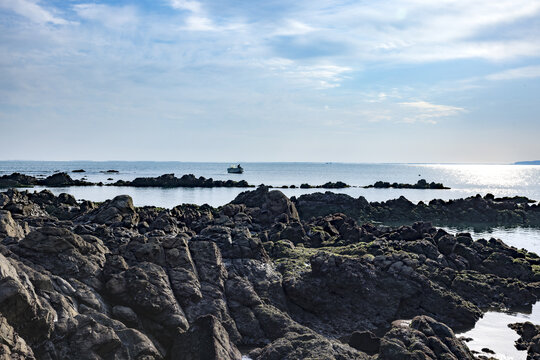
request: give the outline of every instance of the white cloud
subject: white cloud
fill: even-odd
[[[180,27],[181,30],[200,32],[215,32],[220,31],[235,30],[243,27],[245,25],[235,23],[224,25],[217,25],[204,9],[199,1],[191,0],[170,0],[171,7],[177,10],[185,10],[191,13],[186,17],[184,26]]]
[[[36,1],[26,0],[0,0],[0,7],[6,9],[10,10],[22,16],[23,16],[36,23],[43,24],[49,23],[53,24],[58,25],[68,24],[69,22],[61,18],[54,15],[49,11],[40,6]]]
[[[171,0],[170,2],[171,6],[175,9],[182,10],[187,10],[196,13],[200,13],[202,10],[200,2],[192,0]]]
[[[333,6],[321,6],[314,2],[303,6],[297,13],[289,14],[290,18],[297,18],[317,29],[325,29],[315,34],[326,39],[338,39],[353,51],[356,60],[380,60],[412,62],[431,62],[444,60],[478,58],[498,61],[526,56],[540,56],[540,44],[537,40],[537,34],[523,22],[540,15],[540,2],[536,0],[444,0],[440,1],[408,0],[395,1],[382,0],[377,2],[351,2]]]
[[[272,58],[261,63],[260,66],[272,71],[290,80],[302,85],[317,89],[326,89],[339,87],[341,82],[347,78],[346,73],[352,71],[352,68],[330,64],[323,64],[301,65],[291,59],[279,58]]]
[[[535,66],[529,66],[511,69],[497,73],[489,75],[485,77],[488,80],[507,80],[522,79],[535,78],[540,77],[540,64]]]
[[[92,4],[78,4],[74,6],[74,9],[81,18],[102,23],[104,25],[110,28],[120,28],[136,24],[138,21],[137,13],[135,8],[130,6],[116,7],[100,4]]]
[[[409,123],[422,122],[435,124],[438,118],[447,117],[452,116],[465,111],[465,109],[459,107],[444,105],[433,104],[425,101],[416,101],[412,102],[402,102],[397,104],[411,111],[406,111],[403,116],[401,122]]]
[[[212,20],[206,17],[197,16],[189,16],[186,20],[183,29],[191,31],[216,31],[220,29],[214,24]]]
[[[278,36],[287,36],[304,35],[312,32],[318,30],[313,27],[299,21],[295,20],[287,20],[285,23],[278,27],[278,29],[271,35]]]

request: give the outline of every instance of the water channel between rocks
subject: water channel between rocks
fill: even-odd
[[[466,343],[471,350],[477,351],[482,355],[494,357],[500,360],[524,360],[528,357],[526,351],[518,351],[513,344],[520,337],[516,332],[508,327],[508,324],[529,321],[540,326],[540,302],[536,302],[529,311],[523,310],[520,312],[507,312],[489,311],[476,323],[474,328],[468,331],[458,334],[458,336],[474,339]],[[496,228],[488,230],[483,230],[448,228],[443,228],[447,231],[452,233],[461,232],[469,232],[475,240],[482,238],[486,239],[495,238],[499,238],[509,245],[519,249],[524,248],[535,253],[540,254],[540,229],[528,228],[518,228]],[[495,354],[489,354],[482,351],[485,347],[495,352]]]

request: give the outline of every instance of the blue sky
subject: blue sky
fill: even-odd
[[[343,1],[311,0],[286,1],[192,0],[118,1],[0,0],[0,159],[69,160],[285,161],[398,162],[507,162],[540,158],[540,6],[539,0]]]

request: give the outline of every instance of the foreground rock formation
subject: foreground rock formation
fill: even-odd
[[[135,208],[129,196],[118,196],[99,205],[64,194],[57,197],[48,191],[33,193],[10,190],[0,195],[0,354],[8,359],[241,359],[239,348],[249,347],[251,359],[474,359],[468,348],[453,332],[473,325],[486,309],[527,306],[535,302],[540,294],[540,258],[533,253],[513,248],[496,239],[474,241],[469,234],[451,235],[424,222],[398,227],[360,225],[342,212],[303,221],[295,204],[281,193],[264,187],[240,194],[233,202],[218,209],[207,206],[183,205],[169,210],[152,207]]]

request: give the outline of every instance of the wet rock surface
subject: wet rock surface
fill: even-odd
[[[249,347],[251,359],[474,359],[466,345],[453,332],[471,327],[485,310],[532,305],[540,294],[540,259],[536,254],[513,248],[496,239],[474,241],[468,233],[452,235],[423,221],[397,227],[359,225],[355,219],[339,212],[306,220],[296,204],[280,192],[264,187],[240,194],[232,203],[219,208],[183,204],[170,210],[151,207],[135,208],[129,196],[120,196],[100,204],[77,200],[65,194],[55,196],[48,191],[34,193],[11,190],[0,194],[0,355],[8,359],[241,359],[239,349]],[[535,354],[528,331],[522,330],[530,353]],[[359,206],[373,206],[366,202],[355,200]]]

